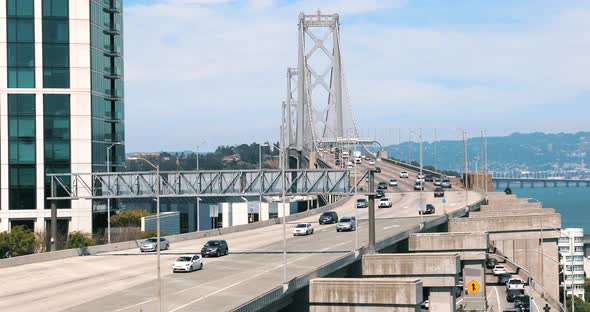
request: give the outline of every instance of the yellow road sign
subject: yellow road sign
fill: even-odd
[[[468,285],[467,283],[467,288],[472,294],[476,294],[480,289],[481,288],[479,284],[474,280],[472,280]]]

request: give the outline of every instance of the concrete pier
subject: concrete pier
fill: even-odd
[[[419,312],[421,302],[423,302],[423,295],[422,282],[417,279],[407,279],[403,280],[388,278],[318,278],[310,281],[309,292],[310,312],[349,312],[358,311],[383,312],[387,311],[406,312]]]
[[[411,254],[380,254],[364,255],[362,261],[362,266],[363,276],[370,277],[370,276],[400,278],[418,278],[423,282],[423,287],[428,288],[430,310],[441,312],[456,312],[456,307],[455,302],[456,294],[455,290],[461,270],[461,262],[458,253],[425,253],[423,254],[413,253]]]

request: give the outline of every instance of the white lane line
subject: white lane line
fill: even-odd
[[[531,300],[537,311],[538,312],[540,312],[540,310],[536,303],[537,302],[533,299],[531,299]],[[531,294],[530,291],[530,286],[529,289],[529,295]]]
[[[502,309],[499,296],[497,289],[496,285],[495,287],[494,285],[494,291],[496,295],[498,306],[498,311],[503,311],[503,307]]]
[[[399,225],[391,225],[393,226],[389,226],[382,228],[384,229],[397,228],[401,226]]]
[[[408,205],[404,206],[401,208],[406,209],[410,206]]]
[[[123,311],[128,309],[131,308],[151,302],[156,300],[157,299],[153,298],[148,300],[135,304],[122,308],[113,311],[116,312]]]
[[[213,292],[209,294],[196,299],[169,311],[170,312],[174,312],[200,301],[216,294],[226,290],[242,283],[262,275],[279,268],[283,267],[283,264],[275,267],[259,273],[242,280]],[[337,246],[351,243],[353,241],[345,241],[345,242],[328,247],[320,250],[321,251],[325,251]],[[310,254],[296,259],[286,263],[290,264],[311,256],[314,254]]]

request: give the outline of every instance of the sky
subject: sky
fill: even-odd
[[[126,152],[195,150],[196,144],[206,141],[201,150],[213,150],[216,146],[268,141],[278,141],[282,102],[286,95],[286,69],[297,65],[297,17],[300,11],[310,14],[319,10],[340,15],[341,49],[347,89],[346,97],[363,137],[374,137],[386,143],[396,143],[409,137],[408,129],[423,129],[425,140],[432,139],[435,127],[439,138],[459,138],[458,128],[466,129],[472,137],[485,128],[490,136],[522,132],[572,132],[589,130],[590,100],[590,1],[498,1],[308,0],[124,0],[125,56]]]

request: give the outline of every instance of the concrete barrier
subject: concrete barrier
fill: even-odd
[[[544,238],[559,237],[560,234],[552,229],[561,228],[561,215],[557,213],[551,214],[541,214],[530,215],[513,215],[509,217],[502,216],[452,219],[449,222],[449,232],[489,232],[491,241],[496,240],[517,239],[540,238],[539,232],[545,229]]]
[[[457,253],[461,256],[461,260],[481,260],[486,258],[485,254],[488,250],[489,244],[488,234],[484,232],[454,232],[450,233],[421,233],[411,234],[409,238],[409,252],[450,252]]]
[[[458,253],[405,253],[403,254],[371,254],[363,255],[362,262],[362,275],[365,277],[373,276],[382,277],[408,277],[421,279],[424,287],[456,287],[458,275],[461,273],[461,267],[460,258]]]
[[[420,311],[420,305],[423,300],[422,289],[422,282],[417,279],[409,279],[405,280],[386,278],[373,278],[369,279],[357,278],[318,278],[310,281],[309,295],[310,309],[311,312],[321,312],[328,311],[332,312],[341,311],[355,311],[361,309],[371,311]]]
[[[540,209],[536,208],[532,209],[523,209],[507,210],[487,209],[483,209],[487,207],[484,205],[479,212],[470,212],[469,216],[470,218],[487,217],[499,217],[503,216],[524,215],[547,214],[554,214],[556,209],[550,208],[544,208]]]
[[[123,242],[92,246],[82,249],[70,249],[53,252],[47,252],[4,259],[0,259],[0,268],[3,268],[40,262],[57,260],[71,257],[92,255],[101,253],[117,251],[138,248],[142,240],[136,240]],[[197,232],[186,233],[175,235],[165,236],[171,243],[228,234],[256,229],[268,226],[282,223],[282,217],[248,224],[238,225],[230,227]],[[292,215],[286,217],[286,221],[289,222],[322,213],[348,203],[353,198],[349,196],[338,201],[321,207]]]
[[[531,203],[511,202],[509,201],[501,203],[494,202],[490,201],[488,205],[482,205],[482,209],[494,209],[501,210],[522,209],[529,209],[542,208],[542,204],[540,203]]]

